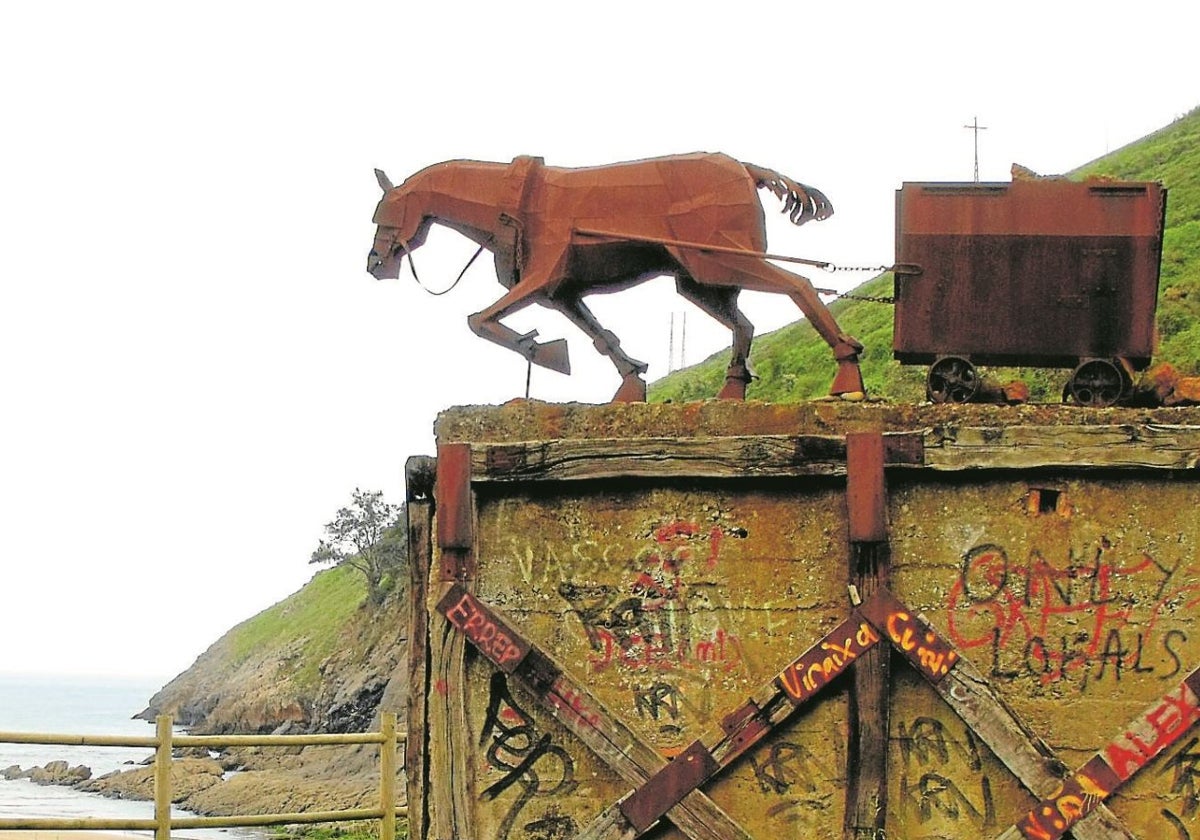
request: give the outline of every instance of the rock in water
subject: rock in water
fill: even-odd
[[[27,775],[35,783],[41,785],[73,785],[91,778],[92,770],[83,764],[71,768],[65,760],[50,761],[42,767],[32,768]]]

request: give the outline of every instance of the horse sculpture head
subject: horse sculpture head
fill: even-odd
[[[376,209],[373,220],[378,226],[368,259],[367,270],[377,279],[394,279],[399,277],[401,261],[403,256],[423,243],[429,226],[421,213],[410,210],[410,195],[403,187],[395,188],[383,170],[375,169],[376,178],[384,194]]]

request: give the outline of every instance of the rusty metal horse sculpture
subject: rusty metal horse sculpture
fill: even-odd
[[[699,153],[572,170],[545,166],[541,158],[518,157],[510,164],[459,160],[440,163],[414,174],[397,188],[376,169],[384,195],[373,218],[378,227],[367,270],[378,279],[398,277],[402,257],[423,243],[433,221],[446,225],[493,252],[498,279],[509,291],[493,304],[467,319],[477,335],[514,350],[532,363],[568,374],[570,369],[565,341],[536,342],[537,331],[522,335],[500,323],[502,318],[535,302],[561,312],[592,339],[597,350],[611,359],[623,379],[614,401],[644,401],[646,364],[625,355],[616,336],[601,326],[581,299],[586,294],[621,290],[657,275],[675,275],[679,293],[732,330],[732,357],[720,398],[744,399],[753,326],[736,305],[741,288],[788,295],[832,348],[839,367],[831,392],[837,394],[863,391],[857,360],[863,345],[842,332],[808,280],[765,261],[765,217],[756,190],[765,186],[784,202],[784,210],[796,225],[827,218],[834,210],[823,194],[778,173],[718,154]]]

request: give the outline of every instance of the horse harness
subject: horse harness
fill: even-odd
[[[544,165],[544,157],[522,155],[514,158],[505,173],[504,184],[499,199],[498,230],[492,237],[496,247],[496,266],[498,279],[508,289],[519,283],[525,262],[524,229],[522,219],[535,176]]]

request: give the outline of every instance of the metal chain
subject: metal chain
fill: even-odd
[[[896,266],[890,265],[864,266],[843,266],[829,263],[822,267],[830,273],[841,272],[868,272],[883,273],[891,270]]]
[[[840,299],[852,300],[893,305],[895,301],[895,296],[879,296],[857,295],[849,292],[843,293],[827,289],[817,289],[818,292],[833,295]],[[842,266],[829,263],[822,268],[830,273],[841,272],[866,272],[883,273],[891,270],[896,267],[892,265],[864,266]]]
[[[861,301],[886,304],[895,304],[896,301],[894,296],[875,296],[857,295],[849,293],[838,294],[838,298],[841,299]]]

